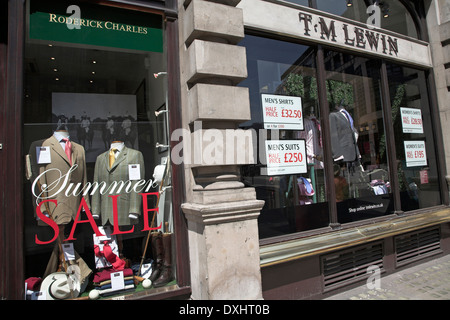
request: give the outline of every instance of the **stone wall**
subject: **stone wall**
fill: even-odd
[[[253,141],[247,132],[238,128],[239,123],[250,119],[250,107],[248,88],[236,87],[238,83],[247,77],[245,48],[236,45],[244,37],[243,10],[235,7],[240,0],[179,0],[180,37],[179,41],[180,59],[182,117],[185,131],[183,148],[186,186],[186,202],[182,205],[188,224],[192,296],[193,299],[262,299],[257,218],[264,202],[256,199],[254,188],[246,188],[240,180],[240,166],[254,163]]]

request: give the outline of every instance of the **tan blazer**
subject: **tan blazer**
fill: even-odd
[[[43,187],[48,186],[47,191],[41,196],[57,201],[57,205],[51,202],[46,202],[48,203],[53,220],[59,225],[68,223],[75,218],[81,201],[81,195],[73,195],[74,188],[79,183],[81,184],[79,190],[87,183],[85,156],[85,151],[83,146],[71,141],[72,147],[72,166],[77,165],[77,168],[70,172],[68,179],[65,182],[65,178],[71,168],[68,158],[58,141],[53,135],[50,138],[33,142],[29,152],[32,172],[31,183],[41,174],[39,181]],[[38,164],[36,158],[36,146],[50,146],[51,163],[45,164]],[[39,195],[40,190],[34,190],[33,199],[34,206],[36,209],[36,198],[34,194]],[[66,189],[72,184],[71,192],[66,196]],[[89,207],[90,202],[88,196],[84,197]],[[45,212],[45,206],[41,205],[41,211]]]
[[[130,219],[129,214],[134,214],[138,216],[141,214],[142,197],[136,192],[125,192],[125,187],[123,187],[120,193],[116,192],[112,193],[107,192],[101,193],[99,187],[92,197],[92,214],[100,216],[102,225],[106,225],[109,221],[110,225],[114,225],[113,216],[113,199],[108,196],[115,195],[121,195],[117,198],[118,214],[118,226],[136,224],[138,219]],[[140,176],[141,180],[145,179],[144,159],[141,152],[130,148],[124,147],[113,164],[112,168],[109,168],[109,151],[101,154],[96,159],[93,182],[101,183],[104,182],[106,186],[105,191],[115,182],[120,182],[127,183],[129,179],[128,164],[140,164]],[[131,186],[136,185],[136,181],[131,181]]]

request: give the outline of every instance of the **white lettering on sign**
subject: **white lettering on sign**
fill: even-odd
[[[292,174],[307,173],[306,153],[305,140],[271,140],[266,142],[266,151],[267,171],[267,175],[277,175]]]

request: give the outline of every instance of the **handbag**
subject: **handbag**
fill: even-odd
[[[315,194],[315,192],[309,179],[303,178],[305,177],[301,177],[297,179],[298,190],[299,194],[300,197],[305,196],[311,196]]]

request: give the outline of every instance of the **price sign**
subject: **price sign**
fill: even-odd
[[[423,125],[422,121],[421,110],[420,109],[410,108],[400,108],[400,111],[402,119],[402,128],[404,133],[423,133]]]
[[[267,172],[268,175],[278,175],[291,174],[306,173],[307,171],[306,153],[305,140],[272,140],[270,141],[266,141],[266,150]]]
[[[427,166],[426,150],[424,141],[404,141],[405,154],[406,164],[407,167],[423,166]]]
[[[303,123],[302,102],[300,97],[276,95],[263,94],[261,95],[262,103],[262,108],[264,124],[264,129],[275,129],[298,130],[303,130]]]

